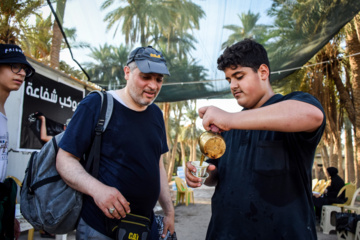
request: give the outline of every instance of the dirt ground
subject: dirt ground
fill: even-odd
[[[177,238],[180,240],[204,240],[205,238],[207,229],[211,214],[211,197],[214,191],[213,187],[203,186],[194,190],[195,204],[189,204],[189,206],[185,206],[185,204],[180,204],[175,207],[175,230],[177,234]],[[328,235],[324,234],[319,230],[319,226],[317,226],[317,232],[318,240],[338,240],[337,236],[335,232],[330,232],[332,233]],[[74,232],[68,234],[67,240],[75,240],[75,236]],[[27,240],[27,233],[23,232],[18,240]],[[34,240],[45,239],[40,237],[37,230],[34,235]],[[160,208],[158,204],[155,209],[155,213],[162,213],[161,206]],[[173,198],[174,199],[176,192],[172,192]],[[62,239],[59,235],[56,239]]]
[[[194,193],[195,204],[190,203],[187,207],[185,204],[180,204],[175,207],[175,229],[177,236],[178,240],[204,240],[206,235],[208,225],[210,220],[211,212],[211,197],[214,191],[214,187],[209,187],[203,186],[197,189],[193,189]]]
[[[214,191],[214,187],[203,186],[194,190],[195,204],[189,204],[189,207],[182,204],[175,206],[175,229],[177,236],[179,240],[204,240],[206,235],[208,225],[210,220],[211,214],[211,198]],[[338,240],[336,232],[332,232],[328,235],[321,232],[317,224],[317,232],[318,240]],[[157,212],[161,214],[161,211]]]

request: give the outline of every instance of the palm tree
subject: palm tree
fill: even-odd
[[[346,97],[348,104],[345,106],[350,120],[354,126],[355,136],[356,151],[357,161],[357,172],[359,172],[360,166],[360,112],[355,110],[360,108],[360,56],[355,54],[360,52],[360,32],[359,34],[360,26],[360,13],[347,25],[346,37],[346,41],[348,48],[348,54],[352,56],[349,59],[349,64],[352,71],[351,77],[350,82],[351,80],[352,91],[350,96],[349,92],[345,92],[344,96]],[[341,81],[337,81],[337,86],[342,87],[341,89],[344,89]],[[357,179],[357,185],[359,188],[360,182],[360,177],[358,174]]]
[[[51,44],[51,28],[52,26],[51,15],[44,19],[41,14],[36,16],[35,23],[35,27],[28,27],[28,31],[24,33],[23,37],[20,39],[27,39],[23,41],[23,51],[37,59],[45,62],[49,61],[50,50]]]
[[[175,53],[168,54],[164,53],[166,59],[169,59],[168,66],[171,76],[165,78],[164,85],[156,100],[161,103],[166,96],[173,95],[174,97],[174,101],[180,101],[184,100],[189,99],[188,96],[194,96],[197,94],[204,93],[205,95],[208,91],[207,88],[208,82],[205,82],[207,76],[206,69],[202,66],[198,65],[198,63],[190,60],[186,58],[181,59],[177,58]],[[184,82],[182,83],[191,82],[196,82],[196,80],[202,84],[191,84],[179,85],[179,88],[178,88],[174,88],[170,83],[177,83]],[[177,94],[180,88],[186,89],[187,96]],[[201,83],[202,81],[205,83]]]
[[[243,13],[237,15],[239,19],[242,24],[242,26],[234,25],[235,24],[229,25],[225,25],[223,28],[233,31],[233,33],[229,36],[228,40],[223,43],[222,45],[222,49],[225,49],[226,47],[231,45],[245,38],[251,38],[262,44],[265,44],[269,37],[267,33],[268,25],[258,25],[256,24],[260,17],[260,13],[256,14],[253,13],[249,10],[247,14]]]
[[[60,61],[59,68],[59,69],[65,73],[70,75],[78,79],[86,79],[86,77],[83,71],[79,69],[76,69],[68,64],[64,61]]]
[[[191,31],[194,29],[199,29],[199,23],[200,19],[204,17],[205,14],[201,7],[195,4],[190,1],[184,0],[174,0],[167,2],[168,8],[172,10],[170,12],[171,20],[171,24],[162,25],[158,26],[160,31],[153,31],[157,33],[160,33],[163,39],[165,38],[167,42],[166,45],[167,46],[166,51],[167,53],[173,52],[178,53],[178,57],[181,59],[191,50],[189,49],[194,49],[193,43],[197,41],[189,31]]]
[[[57,68],[59,67],[60,57],[60,53],[63,37],[63,36],[57,21],[55,18],[53,25],[53,32],[51,48],[50,55],[50,66]],[[66,0],[57,0],[56,8],[56,12],[57,18],[60,22],[61,26],[62,25],[64,17],[66,2]]]
[[[175,56],[181,60],[188,55],[186,54],[195,49],[195,47],[194,43],[196,43],[197,42],[195,38],[192,34],[188,33],[185,33],[176,31],[173,35],[168,38],[167,36],[161,34],[158,36],[154,34],[153,38],[151,39],[150,43],[153,44],[161,49],[167,49],[167,54],[177,55]]]
[[[44,2],[43,0],[31,1],[9,0],[1,1],[0,8],[0,43],[16,44],[20,42],[20,39],[26,40],[23,34],[33,28],[28,26],[27,23],[28,20],[31,15],[38,15],[37,10],[42,6]]]
[[[107,13],[104,20],[108,22],[107,30],[111,29],[116,24],[114,35],[116,34],[120,26],[120,20],[123,19],[122,32],[125,36],[125,40],[126,44],[131,43],[135,43],[140,39],[141,46],[146,46],[148,43],[148,37],[150,30],[151,26],[158,25],[164,26],[170,22],[169,12],[166,8],[162,1],[137,0],[133,0],[129,1],[121,0],[121,2],[128,2],[129,4],[123,7],[121,6]],[[114,0],[105,0],[100,9],[104,10],[111,7],[113,8]]]
[[[175,51],[174,47],[170,45],[171,40],[177,39],[177,44],[182,44],[175,36],[184,37],[193,40],[190,36],[186,36],[187,30],[195,28],[199,28],[199,19],[203,17],[204,13],[199,6],[187,0],[174,0],[170,1],[152,0],[130,0],[128,5],[119,7],[107,13],[104,20],[109,22],[107,28],[110,29],[115,25],[115,35],[120,27],[120,20],[123,19],[122,32],[125,36],[125,43],[134,43],[140,40],[141,45],[145,46],[152,42],[157,45],[157,41],[161,36],[165,36],[168,41],[166,51]],[[104,10],[108,8],[114,4],[114,0],[106,0],[101,7]]]
[[[87,71],[91,78],[93,82],[97,84],[106,89],[116,89],[125,84],[124,74],[123,69],[126,64],[127,58],[129,54],[129,48],[121,44],[118,48],[107,44],[102,45],[104,46],[99,46],[99,48],[90,48],[91,52],[89,56],[95,60],[95,62],[83,63],[86,67]]]

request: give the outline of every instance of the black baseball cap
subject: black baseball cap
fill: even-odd
[[[166,65],[166,61],[163,56],[161,52],[156,50],[157,49],[152,48],[152,46],[147,46],[149,47],[139,47],[135,49],[129,54],[127,62],[127,65],[132,62],[135,61],[137,66],[141,72],[146,73],[156,73],[160,74],[169,75],[170,77],[170,74]]]
[[[30,76],[26,76],[28,77],[31,77],[35,72],[35,70],[30,64],[27,60],[22,50],[18,45],[10,44],[0,44],[0,64],[18,63],[26,65],[30,68],[31,68],[32,72]]]

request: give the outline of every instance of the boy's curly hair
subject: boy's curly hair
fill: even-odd
[[[227,68],[236,69],[239,65],[243,67],[248,67],[252,68],[255,73],[262,64],[266,64],[270,70],[269,60],[268,59],[267,52],[263,46],[255,41],[251,39],[245,39],[241,41],[232,45],[232,46],[226,48],[221,56],[217,59],[218,69],[223,71]]]

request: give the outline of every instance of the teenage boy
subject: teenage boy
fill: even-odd
[[[7,119],[5,111],[5,103],[10,94],[11,91],[17,91],[21,86],[25,80],[33,75],[35,71],[33,67],[29,63],[26,58],[22,50],[19,46],[11,44],[0,44],[0,182],[5,181],[8,159],[8,136]]]
[[[19,46],[11,44],[0,44],[0,209],[2,210],[0,216],[0,239],[14,239],[14,227],[15,207],[15,203],[17,188],[16,183],[10,178],[5,179],[6,175],[8,160],[8,148],[9,136],[7,124],[8,118],[7,120],[5,109],[5,103],[10,94],[11,91],[17,91],[21,86],[25,80],[33,75],[35,71],[33,67],[28,62],[22,50]]]
[[[270,69],[267,53],[263,46],[250,39],[246,39],[225,49],[224,53],[218,58],[218,69],[224,71],[232,93],[238,104],[244,108],[241,112],[233,113],[226,112],[214,106],[208,106],[199,109],[199,115],[205,129],[222,133],[226,143],[226,152],[221,158],[208,161],[213,164],[207,167],[210,175],[206,180],[205,184],[209,186],[216,186],[215,192],[212,198],[212,215],[208,230],[206,239],[210,240],[227,239],[273,239],[310,240],[317,239],[315,224],[315,214],[312,199],[311,179],[312,167],[316,148],[322,136],[325,126],[325,114],[319,101],[309,94],[301,92],[294,92],[284,96],[273,92],[269,81]],[[187,162],[186,179],[189,186],[195,188],[200,186],[200,180],[189,172],[197,170]]]

